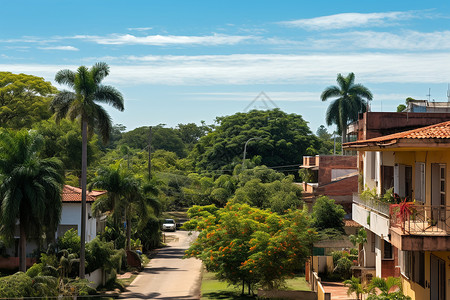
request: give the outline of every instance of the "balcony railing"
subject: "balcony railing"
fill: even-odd
[[[354,202],[382,214],[388,217],[390,213],[389,204],[387,203],[382,202],[378,200],[372,199],[365,199],[358,196],[360,195],[355,193],[354,195],[353,193],[353,202]]]
[[[408,202],[390,206],[390,223],[391,227],[397,227],[404,233],[418,235],[447,235],[450,231],[450,206],[441,206],[419,205]]]

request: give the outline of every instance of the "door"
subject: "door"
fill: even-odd
[[[430,255],[430,300],[445,300],[445,293],[446,295],[445,286],[445,262],[439,258],[433,255]]]

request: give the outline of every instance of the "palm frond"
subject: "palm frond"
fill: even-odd
[[[98,84],[107,76],[109,75],[109,66],[104,62],[98,62],[94,64],[94,65],[91,69],[91,73],[95,83]]]
[[[100,102],[108,104],[112,106],[120,111],[124,111],[124,100],[122,95],[118,90],[111,86],[109,86],[99,85],[95,94],[95,99],[99,101]]]
[[[75,78],[75,74],[73,71],[66,69],[65,69],[57,72],[55,76],[55,81],[60,84],[66,85],[72,88],[74,85]]]

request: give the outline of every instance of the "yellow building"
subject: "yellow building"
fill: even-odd
[[[393,187],[400,200],[400,204],[384,204],[374,207],[374,203],[353,203],[353,218],[376,237],[381,250],[380,255],[374,254],[374,266],[377,276],[381,277],[391,273],[387,268],[398,268],[402,278],[404,293],[413,299],[424,300],[439,300],[450,299],[450,121],[426,127],[371,139],[352,142],[344,144],[344,148],[359,151],[359,163],[363,186],[375,189],[379,195],[383,195],[386,190]],[[386,256],[386,247],[396,255],[391,254],[394,264],[386,264],[380,257]],[[369,252],[366,257],[371,258]]]

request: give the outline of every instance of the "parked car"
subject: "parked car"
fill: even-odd
[[[176,222],[172,219],[165,219],[162,226],[162,230],[165,231],[171,231],[175,232],[176,230]]]

